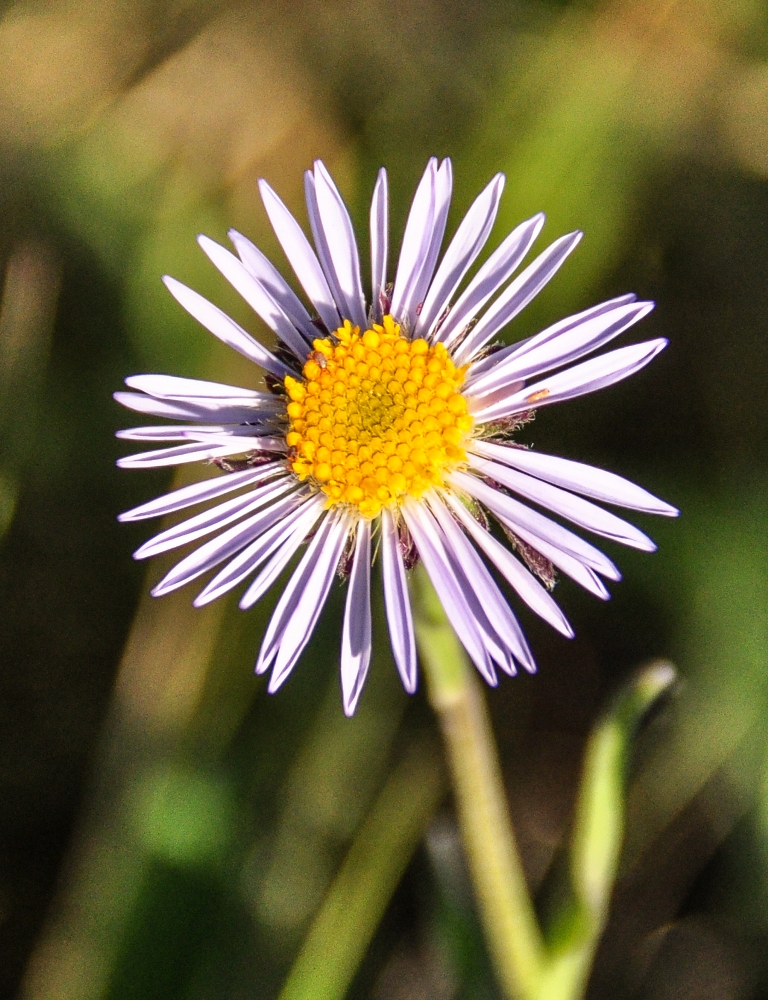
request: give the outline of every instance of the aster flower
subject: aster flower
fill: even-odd
[[[220,566],[193,602],[200,607],[250,579],[239,605],[246,610],[256,603],[305,544],[304,551],[275,608],[256,663],[257,674],[271,669],[270,692],[284,683],[311,635],[337,573],[349,578],[340,658],[344,710],[353,714],[369,667],[372,646],[370,596],[372,562],[380,563],[393,656],[407,692],[415,691],[418,667],[406,577],[420,558],[467,653],[489,685],[497,684],[497,672],[535,671],[535,662],[519,624],[487,565],[491,564],[530,608],[567,637],[574,633],[550,592],[557,569],[603,600],[609,596],[603,580],[619,581],[620,572],[603,552],[529,503],[592,533],[649,552],[656,546],[642,531],[592,501],[670,516],[677,510],[614,473],[527,449],[514,440],[514,432],[540,408],[609,386],[646,366],[667,344],[662,338],[616,349],[583,361],[646,315],[654,305],[626,294],[564,319],[526,340],[495,350],[493,341],[556,273],[581,239],[580,231],[561,237],[515,275],[545,222],[540,213],[512,230],[466,284],[464,279],[491,234],[505,182],[498,173],[475,200],[440,259],[452,187],[451,162],[431,159],[417,189],[407,221],[393,284],[388,284],[388,196],[386,171],[380,170],[370,206],[371,299],[366,301],[353,225],[337,188],[321,161],[305,174],[305,192],[314,248],[276,193],[263,179],[259,189],[272,226],[310,306],[309,310],[266,257],[239,232],[229,232],[237,255],[201,235],[198,242],[209,258],[275,334],[281,345],[271,352],[201,295],[170,277],[163,279],[172,295],[202,326],[266,371],[268,392],[164,375],[133,376],[115,399],[135,411],[184,423],[120,431],[121,438],[164,446],[119,460],[123,468],[144,468],[200,461],[216,463],[226,474],[169,493],[120,516],[124,522],[157,517],[215,500],[216,504],[161,532],[137,550],[136,558],[146,558],[213,535],[181,560],[152,591],[163,596]],[[489,513],[508,537],[508,548],[490,532]]]

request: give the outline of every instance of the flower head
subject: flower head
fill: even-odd
[[[545,222],[539,214],[511,232],[462,288],[462,282],[490,236],[505,180],[497,174],[475,201],[440,259],[452,186],[451,161],[431,159],[414,197],[392,286],[387,283],[388,203],[386,171],[379,172],[371,206],[371,305],[365,299],[354,232],[342,199],[321,161],[304,178],[314,248],[274,191],[262,180],[261,196],[279,241],[310,303],[311,313],[265,256],[239,232],[230,232],[237,256],[205,237],[198,239],[204,252],[275,333],[281,348],[271,353],[204,297],[171,278],[164,279],[171,293],[204,327],[266,371],[269,392],[163,375],[132,376],[116,399],[133,410],[187,423],[137,428],[118,435],[129,440],[169,442],[170,446],[124,458],[121,467],[139,468],[214,461],[226,474],[172,492],[122,515],[124,521],[155,517],[216,500],[214,505],[155,536],[135,553],[142,559],[213,535],[180,561],[152,591],[165,595],[223,564],[194,600],[200,607],[250,579],[239,604],[253,606],[307,543],[267,628],[256,666],[258,674],[271,669],[270,692],[286,680],[312,633],[336,573],[349,578],[342,640],[341,677],[345,712],[355,711],[371,655],[370,576],[374,549],[378,552],[393,654],[406,690],[416,688],[416,653],[406,573],[421,558],[462,644],[488,684],[497,684],[497,671],[536,670],[528,644],[482,553],[529,607],[567,637],[574,633],[550,593],[558,569],[601,598],[609,597],[602,579],[619,580],[619,570],[600,550],[523,500],[591,532],[648,552],[656,547],[644,533],[591,500],[671,516],[677,510],[616,474],[521,447],[512,435],[538,408],[603,388],[640,370],[667,344],[660,338],[585,359],[647,314],[654,305],[627,294],[560,321],[530,339],[493,351],[491,343],[557,271],[582,237],[577,231],[556,241],[513,278]],[[489,513],[511,542],[506,547],[489,531]]]

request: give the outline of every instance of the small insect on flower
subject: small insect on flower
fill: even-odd
[[[310,360],[314,361],[323,371],[327,366],[327,360],[325,354],[317,350],[310,352]]]
[[[236,230],[229,233],[237,255],[201,235],[203,251],[274,333],[282,346],[272,353],[204,297],[172,278],[164,278],[170,293],[202,326],[264,370],[269,392],[165,375],[134,375],[115,399],[140,413],[182,422],[119,432],[124,439],[168,445],[119,460],[128,469],[213,461],[225,474],[160,497],[120,516],[126,522],[156,517],[210,502],[214,504],[155,536],[134,554],[142,559],[209,537],[168,572],[152,593],[164,595],[216,569],[194,601],[200,607],[248,581],[239,606],[251,608],[301,551],[266,631],[256,665],[257,674],[271,669],[269,691],[278,689],[294,667],[313,630],[337,574],[348,580],[341,653],[343,708],[353,714],[370,664],[372,641],[370,597],[372,556],[377,553],[394,658],[407,692],[417,688],[417,661],[406,576],[420,559],[467,653],[490,685],[497,684],[497,672],[535,671],[534,656],[489,566],[493,566],[524,603],[566,637],[574,632],[550,593],[558,570],[603,600],[609,596],[603,580],[620,580],[619,571],[606,554],[539,509],[599,536],[650,552],[656,546],[643,532],[593,501],[672,517],[676,509],[614,473],[528,449],[513,438],[539,408],[604,388],[640,370],[667,345],[660,338],[591,356],[648,314],[654,304],[623,295],[557,322],[529,339],[504,347],[493,342],[559,269],[582,238],[579,231],[562,236],[519,271],[545,221],[539,213],[507,235],[468,281],[464,281],[491,234],[505,181],[500,173],[480,192],[440,258],[452,188],[451,161],[431,159],[415,193],[391,285],[388,264],[388,186],[383,168],[375,184],[370,211],[371,261],[370,299],[365,297],[353,225],[337,189],[320,160],[304,176],[314,247],[266,180],[259,183],[266,212],[310,307],[300,299],[262,252]],[[508,548],[491,533],[490,516],[511,542]]]

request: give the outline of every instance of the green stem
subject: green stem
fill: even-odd
[[[420,742],[411,746],[388,780],[356,837],[316,916],[280,994],[279,1000],[341,1000],[345,997],[390,899],[444,794],[445,780],[439,754],[433,745]]]
[[[532,1000],[536,997],[543,970],[544,944],[529,892],[511,824],[492,730],[481,688],[448,621],[424,569],[420,565],[414,575],[416,637],[427,682],[429,699],[438,717],[448,753],[456,804],[471,876],[490,951],[501,984],[510,1000]]]

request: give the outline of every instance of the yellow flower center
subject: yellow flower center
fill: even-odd
[[[383,507],[400,502],[405,496],[419,497],[432,486],[442,485],[444,472],[467,459],[463,444],[474,423],[460,390],[467,368],[456,368],[442,343],[431,346],[423,339],[408,340],[390,315],[362,333],[347,320],[331,338],[316,340],[303,369],[303,381],[287,376],[284,384],[290,400],[287,409],[290,425],[286,440],[290,449],[289,462],[296,475],[317,485],[329,498],[328,505],[342,503],[354,505],[364,517],[376,517]]]

